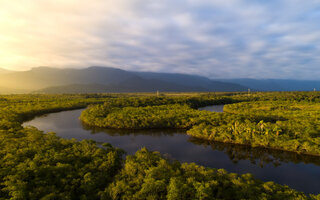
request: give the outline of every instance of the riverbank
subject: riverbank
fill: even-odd
[[[0,167],[1,197],[18,199],[63,198],[75,199],[80,197],[93,199],[110,198],[116,199],[121,198],[147,198],[151,195],[159,198],[168,197],[174,194],[188,198],[197,198],[206,196],[226,199],[243,198],[247,199],[260,198],[278,199],[282,198],[289,199],[301,199],[318,198],[314,196],[308,196],[287,187],[270,182],[265,183],[254,178],[250,175],[239,175],[220,170],[210,169],[192,164],[180,164],[176,162],[172,163],[158,154],[144,149],[122,161],[122,151],[107,144],[102,148],[98,148],[97,144],[92,141],[86,141],[78,142],[74,140],[68,140],[57,137],[52,133],[46,134],[34,128],[21,128],[21,121],[26,113],[30,116],[48,110],[63,108],[70,108],[83,103],[88,104],[102,100],[110,102],[109,98],[97,98],[92,99],[81,96],[60,96],[60,100],[53,96],[27,96],[5,96],[1,102],[0,117],[1,157]],[[185,185],[185,190],[175,190],[180,184]],[[139,179],[131,175],[132,171],[139,175]]]
[[[318,193],[318,188],[320,177],[320,165],[318,157],[308,156],[300,154],[283,151],[276,151],[264,148],[252,148],[247,145],[234,145],[227,143],[220,143],[197,139],[189,136],[183,130],[177,129],[142,129],[138,130],[126,129],[113,129],[92,127],[81,123],[78,119],[82,110],[67,111],[50,114],[43,117],[38,117],[24,125],[31,125],[47,132],[55,132],[57,136],[68,139],[74,138],[78,141],[86,140],[92,140],[100,144],[107,142],[114,146],[122,149],[126,151],[128,155],[133,155],[139,150],[144,147],[151,151],[158,151],[167,158],[171,160],[177,160],[181,162],[194,163],[202,166],[219,169],[221,168],[225,169],[229,172],[240,174],[251,173],[256,178],[265,181],[272,181],[295,189],[307,193]]]
[[[129,107],[117,107],[113,105],[100,105],[92,106],[87,109],[81,114],[80,119],[85,123],[91,126],[110,128],[131,129],[147,129],[164,128],[187,129],[187,134],[194,137],[208,140],[245,145],[249,145],[253,147],[262,147],[294,152],[304,154],[320,156],[320,136],[316,133],[320,133],[320,122],[317,117],[320,112],[320,107],[315,103],[303,101],[299,102],[279,101],[254,101],[226,105],[224,113],[217,113],[192,109],[192,105],[171,104],[158,106],[147,106],[149,105],[131,107],[129,103]],[[309,108],[305,111],[303,108]]]

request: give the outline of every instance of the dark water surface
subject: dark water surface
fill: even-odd
[[[212,106],[208,106],[200,108],[198,109],[200,110],[204,110],[216,112],[223,112],[224,105],[214,105]]]
[[[100,142],[107,142],[116,147],[124,149],[129,154],[133,154],[142,147],[146,147],[150,150],[160,152],[171,158],[179,160],[181,162],[194,162],[200,165],[216,168],[224,168],[230,172],[241,173],[252,173],[255,177],[265,181],[273,181],[277,183],[288,185],[293,188],[308,193],[320,194],[320,158],[287,152],[268,150],[260,148],[253,148],[246,146],[217,143],[213,143],[193,138],[185,134],[185,131],[173,130],[123,130],[94,128],[83,125],[79,119],[78,119],[83,109],[78,110],[67,111],[49,114],[44,116],[38,117],[28,122],[24,123],[24,126],[34,126],[46,132],[54,132],[59,136],[63,138],[74,138],[78,140],[91,139]],[[223,112],[223,106],[209,106],[204,110]]]

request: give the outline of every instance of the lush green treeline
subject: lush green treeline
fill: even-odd
[[[82,113],[80,119],[87,124],[100,127],[137,129],[146,128],[190,128],[193,123],[189,119],[191,118],[198,121],[202,121],[201,117],[206,117],[210,116],[213,117],[213,115],[206,115],[203,113],[191,108],[197,108],[210,105],[229,104],[248,100],[244,95],[224,96],[212,94],[203,94],[198,96],[174,96],[162,97],[147,96],[137,97],[111,98],[105,101],[104,104],[92,105]]]
[[[114,95],[47,95],[0,96],[0,118],[1,122],[0,131],[0,199],[116,199],[320,199],[320,196],[309,196],[284,186],[270,182],[266,183],[255,179],[250,174],[239,175],[220,170],[206,168],[192,164],[183,164],[165,159],[160,154],[143,149],[134,155],[123,158],[123,151],[106,144],[101,148],[94,142],[85,140],[81,142],[59,138],[52,133],[44,134],[35,128],[23,128],[20,123],[26,119],[43,113],[77,108],[92,104],[104,102],[125,101],[127,97]],[[184,103],[180,105],[161,105],[171,107],[183,108],[190,112],[197,112]],[[124,106],[116,109],[129,109]],[[174,112],[175,108],[167,111]]]
[[[269,182],[265,183],[255,179],[249,174],[239,175],[220,170],[206,168],[193,164],[182,164],[165,159],[158,153],[150,152],[145,149],[140,150],[133,156],[128,156],[124,161],[121,156],[123,152],[108,145],[103,148],[98,148],[94,142],[90,141],[79,142],[59,138],[52,134],[45,134],[33,128],[26,128],[16,132],[10,132],[2,130],[0,134],[1,144],[0,153],[1,157],[0,168],[0,199],[104,199],[299,199],[318,198],[314,196],[307,196],[288,187]]]
[[[223,104],[229,102],[233,102],[236,101],[228,97],[224,97],[219,95],[206,95],[186,96],[182,95],[180,96],[158,97],[139,94],[135,95],[131,94],[87,94],[82,95],[4,95],[0,96],[0,127],[7,129],[17,127],[22,122],[35,116],[47,113],[79,108],[83,108],[91,104],[99,104],[104,103],[103,108],[135,106],[157,105],[176,104],[174,103],[187,104],[193,107],[198,107],[213,104]]]
[[[171,162],[161,157],[159,153],[155,152],[150,152],[146,149],[142,149],[132,156],[128,156],[120,173],[116,175],[114,182],[108,187],[109,193],[113,199],[128,199],[132,200],[145,199],[168,199],[172,200],[183,199],[306,199],[306,196],[291,189],[286,186],[281,186],[272,182],[264,182],[254,179],[251,174],[238,175],[233,173],[228,173],[222,169],[212,169],[199,166],[195,164],[191,164],[175,162]],[[311,197],[316,198],[316,196]]]
[[[319,100],[319,93],[297,92],[264,93],[240,94],[229,97],[203,96],[191,99],[185,98],[173,101],[165,98],[149,102],[144,99],[140,100],[134,99],[122,99],[120,103],[109,102],[102,105],[93,106],[83,112],[80,118],[85,124],[101,127],[138,129],[157,128],[179,128],[188,129],[187,134],[199,138],[214,141],[241,144],[278,149],[316,155],[320,155],[320,122],[318,117],[320,113],[320,107],[317,103]],[[204,111],[199,111],[191,108],[198,108],[202,101],[207,105],[212,102],[227,103],[232,103],[234,104],[225,105],[225,113],[215,113]],[[243,101],[240,103],[234,103],[233,102]]]
[[[20,124],[24,121],[30,119],[35,116],[47,113],[79,108],[83,108],[90,104],[100,103],[112,97],[106,95],[102,95],[90,97],[92,95],[2,95],[0,98],[0,129],[21,128]]]
[[[203,120],[202,112],[195,110],[186,105],[173,104],[171,105],[151,106],[139,107],[134,107],[114,108],[106,109],[102,106],[95,106],[88,109],[82,113],[80,119],[87,124],[96,126],[100,127],[119,128],[135,129],[158,128],[188,128],[192,126],[192,119]]]
[[[276,101],[280,100],[285,101],[292,101],[299,102],[303,101],[310,102],[320,102],[320,92],[318,91],[316,92],[257,92],[251,93],[248,95],[247,95],[249,100],[252,101],[265,101],[267,100]],[[238,95],[242,96],[245,94],[243,93]]]
[[[272,164],[275,166],[279,166],[283,163],[287,163],[289,162],[297,164],[298,163],[312,164],[320,166],[320,160],[318,156],[315,156],[303,154],[298,154],[294,152],[278,150],[268,148],[252,147],[248,145],[240,145],[236,144],[211,141],[190,137],[188,140],[193,143],[199,145],[207,146],[211,147],[213,151],[217,150],[224,153],[228,155],[229,159],[235,163],[237,163],[242,160],[248,160],[252,163],[261,166],[259,167],[263,167],[268,164]]]
[[[214,115],[205,115],[205,112],[200,112],[191,108],[197,108],[204,106],[215,104],[226,104],[235,102],[239,102],[241,98],[234,98],[217,96],[203,95],[202,96],[192,97],[134,97],[110,99],[102,104],[90,106],[89,108],[82,112],[80,119],[85,123],[89,125],[101,127],[134,129],[151,128],[189,128],[196,122],[203,121],[207,117],[214,117]],[[194,120],[190,120],[191,117]]]
[[[54,134],[44,134],[38,130],[33,128],[25,128],[14,132],[2,130],[0,132],[0,199],[15,199],[19,200],[32,199],[99,199],[106,196],[104,190],[113,180],[115,175],[119,172],[122,167],[122,151],[106,145],[106,148],[98,148],[94,142],[88,141],[77,142],[74,140],[67,140],[56,137]]]
[[[209,105],[227,104],[239,102],[247,99],[241,95],[236,96],[232,97],[228,96],[222,96],[212,95],[208,95],[190,96],[159,96],[161,97],[153,96],[121,96],[117,98],[110,98],[103,102],[105,103],[99,108],[107,108],[105,109],[113,108],[134,107],[157,106],[161,105],[178,104],[184,105],[184,104],[188,105],[193,108],[197,108]]]
[[[253,146],[259,146],[310,154],[320,155],[320,122],[319,118],[320,110],[320,106],[316,103],[305,101],[279,101],[258,101],[248,102],[226,105],[225,110],[226,114],[237,116],[238,118],[233,119],[224,124],[217,126],[207,123],[203,123],[193,127],[187,133],[195,137],[211,140],[241,144],[247,144]]]

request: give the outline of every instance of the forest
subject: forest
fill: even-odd
[[[22,127],[22,122],[47,113],[88,107],[80,117],[86,124],[103,127],[143,129],[158,128],[163,127],[185,129],[189,135],[210,140],[278,148],[281,143],[287,150],[302,153],[319,154],[319,122],[317,116],[320,93],[291,93],[256,93],[248,95],[243,93],[232,93],[168,94],[161,96],[147,94],[104,94],[62,95],[0,95],[0,199],[131,199],[320,199],[320,195],[311,195],[296,191],[286,186],[270,182],[264,182],[254,178],[251,174],[239,174],[229,173],[223,169],[211,169],[191,163],[183,163],[165,158],[158,152],[151,152],[144,148],[131,155],[107,143],[101,145],[89,140],[77,141],[73,139],[69,140],[57,137],[54,133],[45,133],[33,127]],[[225,113],[216,113],[196,110],[200,107],[215,104],[230,104],[225,107]]]
[[[171,128],[175,128],[186,129],[188,135],[206,140],[248,145],[255,147],[263,147],[291,151],[304,154],[316,155],[320,155],[320,121],[318,117],[320,113],[319,98],[319,93],[306,93],[283,92],[281,93],[259,93],[248,95],[241,94],[230,96],[208,96],[176,98],[160,98],[155,101],[148,99],[116,99],[102,104],[91,106],[82,113],[80,119],[87,124],[93,126],[113,128],[136,129]],[[212,105],[215,104],[225,104],[224,113],[218,113],[206,111],[200,111],[195,109],[205,105]]]

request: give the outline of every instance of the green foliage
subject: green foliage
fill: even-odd
[[[198,118],[202,113],[189,107],[190,106],[184,105],[174,104],[170,105],[153,106],[139,107],[109,108],[111,109],[104,112],[105,108],[101,106],[92,107],[83,112],[80,118],[82,121],[88,124],[100,127],[121,128],[135,129],[152,128],[187,128],[190,126],[189,119],[192,118]],[[106,115],[104,114],[109,113]]]
[[[217,141],[251,145],[252,146],[259,146],[308,154],[320,155],[320,121],[318,117],[320,113],[320,106],[315,103],[307,101],[295,101],[288,99],[285,101],[280,100],[272,101],[259,101],[245,102],[227,105],[226,105],[224,109],[226,113],[224,113],[238,117],[231,120],[227,120],[227,123],[221,126],[217,126],[205,124],[201,124],[193,127],[187,133],[191,135],[200,138]]]
[[[44,134],[34,128],[26,128],[13,134],[2,132],[0,135],[1,145],[0,179],[1,183],[0,187],[1,189],[0,196],[4,198],[21,199],[75,199],[82,196],[88,199],[98,199],[101,195],[107,185],[112,182],[114,176],[121,167],[122,159],[122,151],[111,147],[107,148],[98,148],[94,142],[88,141],[77,142],[73,140],[67,140],[61,139],[52,134]]]
[[[272,182],[263,182],[255,179],[249,174],[239,175],[232,173],[228,173],[222,169],[217,170],[203,167],[193,164],[181,164],[177,162],[170,162],[162,157],[156,152],[150,152],[144,148],[134,155],[127,157],[125,164],[120,173],[116,176],[115,181],[111,184],[107,191],[113,199],[128,199],[132,200],[137,199],[223,199],[308,199],[303,193],[297,192],[287,187],[276,184]]]
[[[249,98],[242,94],[225,94],[221,95],[213,94],[187,96],[183,95],[159,97],[152,97],[139,94],[129,94],[121,95],[117,94],[63,95],[8,95],[0,97],[0,199],[311,199],[319,199],[319,195],[308,196],[284,186],[269,182],[265,183],[255,179],[250,174],[240,175],[229,173],[222,169],[217,170],[206,168],[193,164],[183,164],[165,159],[158,153],[142,149],[135,154],[124,159],[122,150],[117,149],[108,144],[98,146],[95,142],[85,140],[81,142],[59,138],[53,133],[46,134],[32,127],[22,127],[21,123],[35,116],[47,113],[86,107],[91,104],[97,104],[92,106],[83,113],[90,123],[95,120],[109,120],[118,127],[144,128],[159,127],[191,128],[188,133],[194,132],[197,137],[215,140],[219,138],[243,142],[253,141],[252,138],[242,139],[227,132],[223,135],[223,131],[230,131],[242,135],[247,126],[252,127],[257,135],[261,135],[257,141],[265,141],[269,144],[273,135],[287,139],[288,143],[281,143],[287,147],[293,146],[309,150],[310,137],[315,144],[319,144],[317,137],[318,123],[315,112],[309,115],[298,113],[304,109],[315,110],[314,103],[318,101],[315,97],[310,98],[307,94],[300,95],[294,106],[279,105],[272,111],[289,112],[291,114],[284,114],[274,123],[274,115],[270,115],[269,111],[258,112],[254,106],[248,104],[248,108],[253,110],[258,115],[250,115],[238,110],[237,104],[230,108],[228,113],[213,113],[206,111],[199,111],[192,108],[213,104],[232,103],[243,101],[249,101],[268,100],[280,96],[266,93]],[[303,122],[309,126],[307,135],[303,132],[289,132],[293,130],[303,131]],[[262,116],[272,120],[258,123]],[[312,116],[313,122],[307,122],[308,117]],[[302,124],[299,117],[305,117]],[[299,123],[299,128],[294,127],[295,123]],[[265,137],[267,129],[269,137]],[[297,116],[291,118],[286,115]],[[281,97],[281,102],[286,98]]]
[[[93,98],[82,95],[7,95],[0,98],[0,190],[0,199],[80,199],[96,199],[100,198],[102,193],[107,185],[112,182],[114,176],[121,167],[123,151],[111,147],[105,148],[99,148],[93,141],[87,141],[77,142],[73,140],[67,140],[59,138],[50,133],[44,134],[40,131],[34,128],[24,128],[20,125],[23,121],[44,113],[53,112],[84,107],[89,104],[102,102],[102,99],[110,98],[103,95]]]
[[[255,147],[264,147],[284,150],[307,154],[320,155],[320,122],[319,118],[320,110],[320,106],[314,102],[318,102],[319,95],[312,93],[281,93],[254,93],[250,96],[241,94],[232,96],[207,96],[170,98],[166,97],[156,98],[157,97],[123,98],[117,99],[107,102],[102,105],[96,105],[90,107],[82,113],[80,119],[87,124],[93,126],[115,128],[137,129],[164,128],[175,128],[188,129],[186,134],[206,140],[249,145]],[[215,113],[191,109],[214,102],[212,103],[233,103],[225,106],[225,113]],[[234,103],[241,101],[241,103]]]

